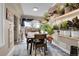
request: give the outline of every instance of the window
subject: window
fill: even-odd
[[[34,23],[33,26],[35,28],[40,28],[40,23]]]
[[[26,22],[25,20],[24,25],[25,23],[25,27],[31,27],[31,22]]]
[[[32,23],[33,28],[40,28],[40,24],[39,21],[35,20],[34,20],[30,23]]]

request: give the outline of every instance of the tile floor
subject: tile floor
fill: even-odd
[[[27,47],[25,39],[24,41],[20,43],[17,45],[15,45],[15,48],[13,52],[13,56],[32,56],[30,55],[29,54],[29,49],[27,52]],[[62,51],[62,50],[55,46],[48,43],[47,48],[48,51],[46,56],[70,56],[68,54]],[[44,56],[44,53],[37,50],[37,56]],[[33,57],[35,54],[33,49],[32,54]]]

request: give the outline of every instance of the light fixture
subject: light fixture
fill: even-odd
[[[39,8],[35,7],[34,6],[33,11],[38,11],[38,9]]]

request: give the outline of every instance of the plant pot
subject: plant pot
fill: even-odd
[[[53,37],[50,35],[49,36],[48,34],[47,39],[50,43],[52,43]]]

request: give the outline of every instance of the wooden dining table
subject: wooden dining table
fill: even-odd
[[[32,48],[34,37],[35,34],[40,34],[37,32],[29,32],[27,35],[27,40],[31,39],[31,43],[30,50],[30,56],[32,52]]]
[[[32,54],[32,50],[33,40],[35,39],[34,35],[30,36],[27,36],[27,40],[30,39],[31,39],[30,51],[30,56]],[[41,34],[40,32],[39,34]]]

